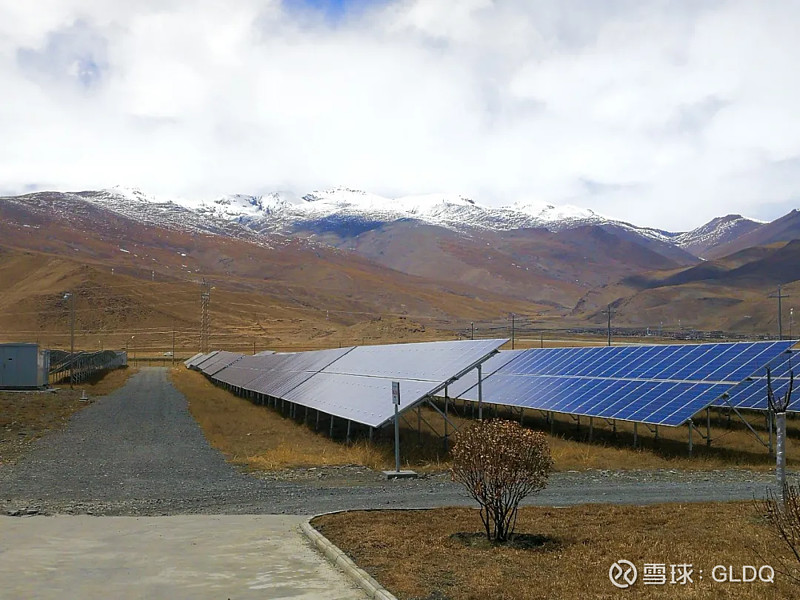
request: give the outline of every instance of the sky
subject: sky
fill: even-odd
[[[0,0],[0,196],[44,189],[74,190],[129,186],[157,195],[208,198],[231,193],[258,194],[280,189],[301,193],[343,185],[391,197],[438,192],[461,193],[489,206],[528,202],[576,205],[637,224],[673,230],[691,229],[719,215],[735,213],[771,221],[800,205],[800,1],[717,0],[247,0],[142,0],[136,3],[111,0]]]

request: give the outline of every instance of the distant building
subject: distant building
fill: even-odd
[[[0,345],[0,389],[28,389],[43,388],[47,386],[50,366],[50,355],[48,350],[40,350],[38,344],[28,343],[9,343]]]

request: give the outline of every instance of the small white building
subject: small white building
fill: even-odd
[[[9,343],[0,345],[0,389],[28,389],[43,388],[47,386],[50,366],[50,355],[49,350],[40,350],[38,345],[33,343]]]

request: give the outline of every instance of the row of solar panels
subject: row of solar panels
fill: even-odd
[[[478,401],[478,376],[473,367],[482,364],[482,401],[493,404],[660,425],[678,426],[712,404],[766,410],[765,365],[773,367],[775,392],[784,393],[792,363],[792,341],[771,342],[538,349],[496,352],[505,339],[355,347],[289,354],[262,353],[252,356],[220,351],[193,357],[185,363],[218,381],[239,388],[282,399],[365,424],[379,426],[391,420],[394,407],[388,402],[392,381],[401,381],[402,411],[432,393],[440,392],[446,383],[450,397]]]
[[[586,416],[672,426],[681,425],[698,412],[712,405],[766,410],[766,364],[773,367],[775,393],[783,393],[788,385],[788,373],[791,368],[793,341],[772,342],[540,349],[501,352],[483,364],[482,398],[490,403]],[[469,374],[449,390],[452,397],[478,400],[477,374]]]
[[[400,411],[413,406],[426,397],[435,393],[446,384],[492,356],[507,340],[493,340],[437,342],[354,347],[288,354],[266,353],[248,356],[230,352],[219,351],[194,356],[184,363],[189,367],[200,371],[216,381],[243,390],[278,398],[369,426],[381,426],[393,419],[392,382],[399,381],[401,385]]]

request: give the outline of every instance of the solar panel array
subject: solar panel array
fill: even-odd
[[[401,383],[401,410],[405,410],[436,391],[447,382],[485,360],[508,340],[493,340],[437,342],[351,347],[337,349],[285,354],[265,354],[250,356],[227,352],[216,352],[193,359],[191,366],[215,380],[243,390],[281,399],[370,426],[380,427],[394,417],[391,389],[392,380]]]
[[[202,371],[207,375],[212,377],[224,369],[228,367],[243,357],[242,353],[237,353],[225,351],[219,351],[211,358],[202,363]]]
[[[520,352],[507,361],[499,357],[487,362],[487,369],[493,361],[499,367],[486,375],[483,384],[483,402],[564,413],[661,425],[678,426],[709,405],[744,379],[752,375],[790,348],[795,342],[771,342],[572,348],[535,349]],[[457,396],[477,401],[477,383]]]

